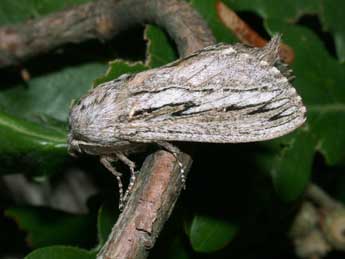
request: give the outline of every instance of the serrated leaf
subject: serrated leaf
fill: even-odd
[[[152,25],[148,25],[145,29],[144,37],[147,42],[146,62],[130,62],[122,60],[116,60],[109,62],[109,66],[107,71],[105,75],[100,77],[96,79],[94,85],[96,86],[100,84],[108,81],[113,80],[124,74],[129,74],[136,73],[152,68],[156,67],[161,66],[172,61],[176,59],[176,54],[173,48],[170,43],[167,35],[162,30],[157,27]]]
[[[32,252],[23,259],[78,259],[94,259],[96,258],[96,254],[80,248],[64,246],[50,246],[52,247],[47,247],[38,249]]]
[[[27,236],[26,240],[31,247],[36,248],[52,245],[79,245],[81,246],[87,244],[90,240],[90,235],[93,231],[92,227],[93,221],[93,217],[90,215],[76,215],[52,209],[40,207],[18,207],[5,210],[5,215],[15,220],[18,224],[19,228],[27,232]],[[86,230],[89,235],[84,235]]]
[[[227,221],[223,219],[202,215],[196,215],[193,219],[189,229],[188,233],[192,247],[195,251],[200,252],[208,253],[216,251],[221,249],[228,245],[232,241],[236,234],[238,230],[238,225]]]
[[[146,64],[151,68],[159,67],[164,65],[177,59],[177,56],[166,33],[156,26],[152,25],[147,25],[145,29],[144,37],[147,41],[147,45]]]
[[[115,60],[110,62],[109,61],[109,66],[107,71],[105,75],[102,76],[97,78],[94,82],[94,86],[96,86],[102,83],[113,80],[124,74],[128,74],[137,73],[145,70],[149,68],[146,65],[141,62],[130,62],[122,60]]]

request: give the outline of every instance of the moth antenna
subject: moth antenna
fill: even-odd
[[[281,37],[282,35],[278,33],[279,34],[275,34],[269,42],[262,48],[260,53],[259,55],[259,59],[260,59],[267,62],[272,65],[277,61],[279,60],[279,49],[281,41]]]

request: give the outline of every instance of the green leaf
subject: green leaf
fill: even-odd
[[[77,259],[95,259],[96,257],[97,256],[93,253],[89,252],[85,250],[74,247],[60,246],[50,246],[52,247],[47,247],[38,249],[32,252],[23,259]]]
[[[192,247],[195,251],[207,253],[216,251],[221,249],[228,245],[232,241],[236,234],[238,230],[238,225],[227,221],[222,219],[209,216],[201,215],[196,215],[193,219],[189,229],[188,233]]]
[[[24,83],[18,84],[6,89],[1,89],[0,94],[0,107],[2,110],[21,117],[31,118],[42,114],[47,115],[61,121],[67,121],[69,109],[72,100],[78,98],[86,93],[91,88],[93,80],[105,71],[106,66],[104,64],[94,63],[90,63],[88,64],[84,64],[77,67],[68,67],[60,71],[51,72],[44,75],[35,77],[25,84]]]
[[[113,80],[124,74],[128,74],[137,73],[145,70],[149,68],[141,62],[129,62],[122,60],[115,60],[110,62],[109,63],[109,67],[105,75],[102,76],[97,78],[94,82],[94,86],[96,86],[100,84],[108,81]]]
[[[319,12],[324,25],[324,29],[331,32],[333,35],[337,53],[339,60],[344,63],[345,59],[345,21],[343,17],[344,14],[343,11],[345,7],[345,2],[340,0],[326,1],[320,1],[321,3],[320,12]]]
[[[177,56],[166,33],[164,32],[156,26],[152,25],[146,25],[144,37],[147,41],[147,45],[146,64],[151,68],[159,67],[164,65],[177,59]]]
[[[312,106],[310,109],[310,115],[309,119],[311,124],[311,132],[313,132],[317,135],[318,139],[316,148],[323,154],[326,159],[326,162],[330,165],[345,165],[345,156],[344,151],[345,137],[342,130],[345,125],[345,108],[344,104],[333,104],[335,105],[324,106],[319,110],[317,106]]]
[[[114,224],[115,224],[118,217],[118,209],[113,206],[110,206],[110,204],[106,203],[100,207],[98,214],[98,218],[97,223],[98,233],[99,245],[100,247],[104,245],[109,235]]]
[[[197,10],[206,21],[208,24],[217,40],[217,41],[222,42],[228,43],[232,43],[237,40],[236,39],[231,31],[223,25],[218,16],[216,9],[216,5],[218,1],[219,0],[192,0],[191,3],[193,7]]]
[[[164,258],[169,259],[186,259],[190,258],[187,251],[182,242],[181,237],[176,235],[173,239],[169,246],[165,252]]]
[[[272,177],[274,186],[281,198],[285,201],[292,201],[298,198],[304,190],[306,185],[308,184],[312,168],[313,157],[315,145],[314,139],[310,136],[310,132],[308,130],[304,131],[299,131],[294,138],[292,138],[290,143],[277,154],[271,162],[272,164],[270,172]]]
[[[14,117],[0,111],[0,157],[1,167],[0,174],[17,173],[29,173],[33,175],[46,175],[56,171],[58,167],[66,158],[67,153],[66,132],[62,127],[62,129],[48,125],[42,126],[42,125]]]
[[[62,164],[67,156],[67,135],[66,126],[61,123],[52,125],[52,119],[42,124],[42,118],[52,117],[57,120],[66,121],[72,99],[81,96],[90,88],[92,80],[104,70],[103,65],[95,64],[88,64],[75,68],[71,67],[57,72],[34,78],[28,82],[27,86],[21,84],[0,90],[0,124],[0,159],[3,163],[1,173],[28,173],[38,175],[45,175],[53,173],[59,168],[56,166]],[[41,120],[41,124],[36,122]]]
[[[80,246],[88,244],[93,231],[92,226],[94,224],[92,215],[76,215],[52,209],[40,207],[18,207],[5,210],[5,215],[15,220],[21,229],[27,232],[27,242],[31,247],[36,248],[52,245],[80,245]],[[88,235],[85,235],[85,231],[87,231]]]
[[[156,67],[161,66],[172,61],[176,59],[176,54],[173,48],[170,43],[167,35],[161,30],[158,27],[151,25],[146,26],[144,36],[147,43],[146,61],[145,64],[141,62],[129,62],[122,60],[116,60],[109,62],[109,66],[107,71],[105,75],[100,77],[96,79],[94,85],[96,86],[100,84],[108,81],[113,80],[124,74],[131,74],[136,73],[152,68]]]
[[[71,101],[86,93],[91,87],[92,81],[105,71],[106,65],[98,62],[82,64],[78,66],[72,66],[59,70],[54,70],[54,59],[49,66],[49,72],[35,76],[34,72],[32,79],[26,82],[10,83],[2,79],[0,94],[0,160],[2,164],[0,173],[24,173],[34,175],[45,175],[53,173],[59,169],[58,165],[63,164],[67,156],[66,148],[67,130],[66,122]],[[78,4],[87,1],[81,0],[51,1],[27,0],[11,1],[5,0],[0,2],[0,24],[12,23],[47,14],[74,4]],[[47,122],[47,117],[64,123],[52,123],[51,119]],[[30,72],[31,67],[26,69]],[[42,123],[42,118],[46,119]]]

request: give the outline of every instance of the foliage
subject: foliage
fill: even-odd
[[[344,178],[337,172],[343,170],[345,159],[345,136],[342,131],[345,126],[345,64],[345,26],[342,12],[345,7],[345,1],[299,0],[269,1],[258,0],[224,0],[225,3],[250,21],[262,18],[262,31],[271,35],[277,32],[283,32],[283,41],[294,49],[296,58],[292,66],[296,76],[294,85],[303,98],[308,110],[308,120],[304,127],[285,137],[263,143],[232,145],[200,145],[196,149],[193,168],[184,199],[172,219],[176,224],[167,227],[153,254],[157,258],[231,258],[272,258],[276,258],[289,249],[284,244],[285,234],[295,206],[313,174],[314,180],[324,184],[326,188],[337,188],[336,196],[343,200]],[[5,77],[9,71],[0,72],[3,77],[0,93],[0,174],[20,173],[28,177],[37,176],[44,177],[62,174],[71,163],[75,166],[80,162],[72,161],[66,152],[67,120],[70,101],[84,94],[91,87],[115,78],[124,73],[132,73],[163,65],[177,58],[175,48],[165,33],[155,26],[146,26],[144,36],[147,42],[146,61],[122,61],[114,57],[108,57],[109,65],[100,57],[74,60],[58,53],[52,54],[50,62],[42,59],[43,65],[34,61],[28,63],[25,68],[31,73],[32,79],[23,82],[12,70],[9,78]],[[72,215],[46,208],[24,207],[12,204],[6,211],[6,216],[15,219],[21,229],[25,231],[31,248],[38,248],[24,258],[30,259],[47,258],[95,258],[95,253],[105,241],[116,216],[114,204],[110,207],[99,202],[98,222],[90,215]],[[1,0],[0,5],[0,25],[14,23],[41,16],[86,0],[66,0],[62,1],[44,0]],[[192,0],[191,3],[207,21],[218,41],[233,43],[236,39],[232,32],[222,24],[217,15],[216,0]],[[94,250],[81,241],[87,235],[96,235],[91,231],[90,224],[98,228],[98,243],[93,244]],[[113,190],[113,184],[104,183],[100,189]],[[335,172],[330,180],[328,172]]]

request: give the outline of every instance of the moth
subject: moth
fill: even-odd
[[[69,117],[69,129],[68,145],[70,154],[85,153],[98,156],[103,165],[118,178],[120,193],[120,203],[124,202],[135,180],[135,164],[127,157],[129,153],[139,152],[152,143],[157,143],[175,154],[178,150],[170,143],[180,141],[191,142],[234,143],[264,141],[282,136],[301,126],[306,121],[306,109],[291,82],[294,77],[290,68],[279,59],[278,51],[281,37],[276,34],[264,48],[253,48],[240,44],[231,45],[221,44],[210,46],[162,67],[135,74],[125,74],[114,80],[104,83],[93,89],[72,106]],[[122,189],[121,175],[111,163],[116,160],[120,160],[129,166],[132,176],[124,198]]]

